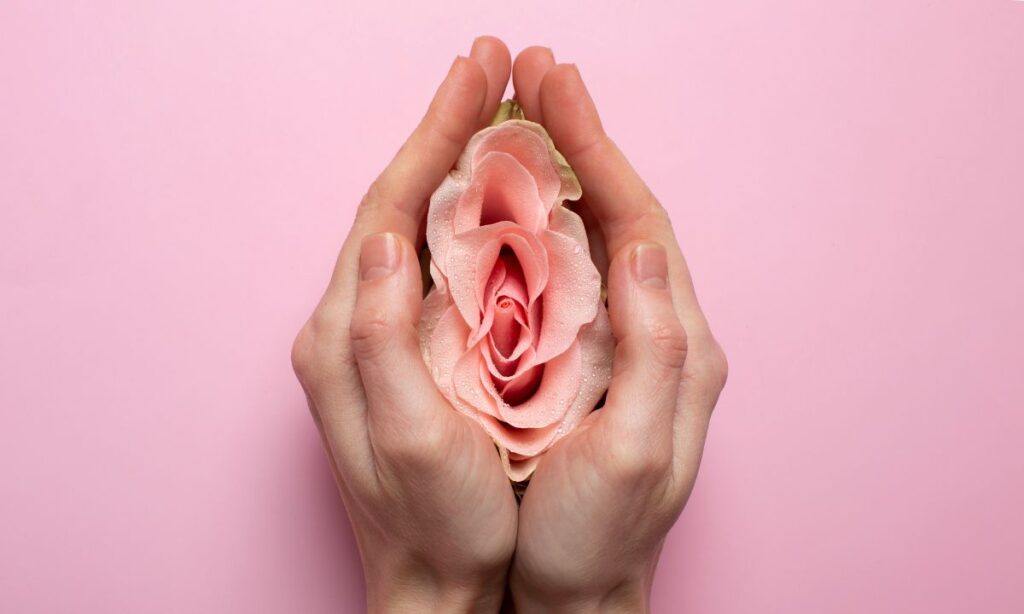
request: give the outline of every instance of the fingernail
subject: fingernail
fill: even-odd
[[[448,74],[445,80],[449,79],[459,71],[461,70],[465,62],[469,61],[469,57],[461,55],[457,55],[450,66]]]
[[[534,53],[540,52],[547,56],[547,59],[550,60],[550,64],[553,65],[555,64],[555,60],[554,56],[553,51],[550,47],[541,45],[533,45],[520,53],[520,55],[527,51]]]
[[[663,289],[667,288],[667,258],[665,250],[662,246],[652,243],[643,243],[634,248],[632,260],[632,271],[638,283],[645,286]]]
[[[362,280],[367,281],[386,277],[394,273],[398,266],[399,254],[399,247],[396,237],[391,233],[384,232],[368,236],[362,242],[359,264],[360,264],[360,276]]]
[[[472,43],[470,53],[469,52],[470,57],[477,57],[480,51],[478,46],[486,36],[479,36],[474,39]]]

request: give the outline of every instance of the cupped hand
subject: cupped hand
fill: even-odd
[[[324,296],[293,344],[293,363],[324,442],[357,539],[366,575],[368,604],[371,611],[496,611],[500,607],[517,528],[517,505],[492,441],[475,425],[453,409],[439,393],[420,353],[416,325],[420,317],[422,284],[415,244],[428,199],[452,166],[468,139],[493,116],[510,76],[511,60],[506,46],[495,38],[485,37],[476,40],[469,58],[458,57],[438,90],[424,118],[363,199]]]
[[[646,610],[653,573],[664,537],[680,513],[694,485],[710,417],[726,378],[726,360],[698,305],[686,263],[677,244],[667,214],[604,131],[591,97],[574,65],[557,64],[548,49],[537,47],[522,51],[512,68],[516,95],[528,119],[543,123],[580,178],[584,195],[580,214],[592,224],[595,260],[607,266],[609,312],[617,341],[612,380],[604,408],[590,415],[583,425],[548,451],[537,468],[520,506],[517,548],[509,580],[516,605],[522,611]]]

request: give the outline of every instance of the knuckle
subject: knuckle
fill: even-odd
[[[653,322],[649,325],[648,338],[654,357],[665,366],[672,369],[681,369],[686,361],[688,349],[688,341],[686,333],[680,322],[674,319],[661,319]]]
[[[362,219],[368,216],[372,216],[375,211],[380,209],[383,203],[387,202],[388,198],[387,194],[388,190],[384,184],[384,179],[382,175],[372,182],[361,200],[356,213],[357,219]]]
[[[464,128],[458,123],[442,117],[429,118],[424,127],[428,132],[431,138],[454,150],[460,150],[465,146],[465,141],[468,137]]]
[[[309,322],[300,329],[293,342],[291,350],[291,362],[293,369],[300,381],[307,379],[315,363],[314,357],[315,345],[315,337],[312,331]]]
[[[612,441],[608,446],[607,451],[608,457],[611,461],[615,475],[627,484],[640,484],[658,481],[670,473],[672,460],[671,451],[664,446],[645,438],[621,436]]]
[[[683,374],[685,382],[684,389],[690,401],[703,413],[709,418],[714,411],[721,393],[728,377],[728,362],[725,354],[721,347],[712,337],[707,343],[702,342],[700,352],[695,352],[692,360],[688,362]]]
[[[301,328],[292,345],[291,358],[293,369],[300,382],[307,385],[313,385],[317,383],[328,369],[328,365],[334,353],[331,349],[333,345],[326,331],[330,330],[317,325],[315,316]]]
[[[291,361],[294,372],[301,383],[313,387],[333,371],[346,352],[341,315],[330,310],[321,305],[313,313],[307,322],[301,327],[292,344],[291,351]]]
[[[395,326],[392,318],[388,311],[380,308],[364,308],[356,311],[350,324],[349,335],[353,350],[359,358],[370,358],[376,355],[388,345],[394,333]]]
[[[437,460],[447,448],[444,432],[438,425],[429,423],[424,425],[419,425],[415,428],[396,428],[393,424],[382,433],[378,428],[377,447],[379,452],[390,464],[421,468],[429,466]]]
[[[701,344],[701,350],[694,358],[690,367],[692,371],[690,378],[703,388],[716,395],[723,389],[728,377],[728,360],[724,351],[715,339],[711,338],[707,342]]]
[[[727,356],[720,344],[716,341],[713,345],[709,360],[709,370],[717,389],[719,390],[723,389],[728,379],[729,366]]]

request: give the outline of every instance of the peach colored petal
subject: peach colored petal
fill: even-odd
[[[501,385],[498,391],[502,400],[509,405],[516,406],[528,400],[534,395],[543,379],[545,365],[537,365],[527,370],[520,372]],[[492,377],[492,383],[497,383]]]
[[[475,334],[481,323],[481,313],[485,310],[484,297],[487,282],[503,247],[508,247],[515,256],[522,269],[529,301],[533,302],[546,287],[550,272],[544,246],[535,235],[510,222],[501,222],[474,229],[457,235],[451,246],[447,264],[449,291],[464,320]]]
[[[489,333],[493,319],[495,301],[500,296],[505,296],[512,299],[521,305],[526,305],[530,302],[522,269],[514,255],[504,255],[499,253],[499,257],[484,290],[483,305],[480,325],[469,340],[469,345],[474,345]],[[526,320],[519,323],[525,326]]]
[[[543,452],[554,442],[560,428],[557,424],[542,428],[530,429],[520,429],[512,427],[488,414],[479,413],[477,417],[479,423],[498,446],[527,457],[534,456]]]
[[[575,212],[563,206],[559,206],[554,208],[551,212],[548,229],[566,236],[578,242],[589,257],[589,238],[582,218]]]
[[[481,413],[491,409],[495,417],[498,412],[486,403],[487,399],[481,395],[480,399],[483,403],[465,400],[459,396],[456,384],[456,374],[460,360],[464,359],[472,361],[475,357],[479,361],[479,353],[467,352],[465,345],[469,331],[455,307],[450,305],[438,320],[430,344],[430,365],[433,376],[441,392],[458,411],[479,422]]]
[[[457,232],[455,226],[456,213],[461,197],[471,184],[476,170],[474,160],[482,160],[489,152],[502,153],[514,158],[533,179],[544,210],[548,211],[567,200],[577,200],[582,192],[578,180],[543,127],[535,123],[522,120],[513,120],[482,130],[472,137],[452,170],[432,195],[428,212],[426,238],[434,259],[439,262],[434,283],[442,287],[437,278],[447,275],[447,252]],[[547,149],[547,167],[540,161],[537,140],[524,136],[529,133],[540,139]],[[551,168],[559,182],[558,194],[551,200]]]
[[[494,315],[490,333],[494,348],[504,357],[510,356],[517,346],[520,338],[521,326],[516,320],[515,315],[516,305],[512,299],[505,297],[499,297],[494,304]]]
[[[456,203],[452,227],[455,235],[470,229],[502,221],[511,221],[535,233],[546,227],[549,205],[542,200],[533,177],[513,156],[500,152],[486,152],[473,170],[471,181]]]
[[[497,152],[513,157],[523,169],[531,175],[541,200],[545,203],[544,214],[556,203],[561,187],[560,176],[553,166],[546,141],[536,132],[519,125],[506,123],[484,134],[480,140],[473,158],[474,168],[483,164],[487,156]]]
[[[484,359],[492,378],[503,385],[516,377],[523,372],[536,364],[532,359],[534,350],[528,337],[522,337],[511,358],[503,358],[497,351],[493,350],[489,341],[482,342],[487,345],[487,349],[483,352]]]
[[[541,455],[529,457],[509,453],[507,449],[499,447],[499,454],[506,473],[513,482],[521,482],[531,477],[540,461]]]
[[[539,387],[529,399],[520,404],[512,406],[505,402],[493,382],[489,380],[483,382],[483,389],[487,392],[497,409],[498,416],[511,426],[521,429],[535,429],[545,427],[562,422],[569,408],[573,404],[580,388],[582,361],[581,351],[578,343],[574,343],[565,352],[551,360],[543,363],[543,374]]]
[[[551,360],[569,347],[576,338],[580,327],[594,319],[600,302],[601,277],[588,254],[577,240],[553,231],[544,231],[539,235],[549,257],[550,273],[543,299],[543,313],[541,327],[537,334],[538,342],[536,360],[540,362]]]
[[[480,352],[471,350],[457,360],[451,381],[454,392],[452,397],[446,396],[461,412],[474,419],[499,446],[505,446],[518,453],[525,455],[531,455],[539,453],[548,447],[556,434],[557,424],[546,428],[519,429],[511,426],[500,419],[497,410],[497,403],[486,389],[479,364]]]
[[[566,413],[566,422],[562,424],[566,432],[577,426],[592,410],[607,390],[612,376],[612,365],[615,342],[607,310],[603,302],[598,304],[598,311],[593,321],[581,328],[578,339],[581,353],[581,372],[580,389],[572,405]]]
[[[582,191],[579,181],[564,157],[556,148],[553,141],[548,134],[544,127],[539,124],[525,120],[510,120],[501,124],[495,128],[507,130],[518,129],[532,132],[541,138],[548,149],[549,163],[556,172],[560,181],[560,189],[555,202],[560,203],[566,200],[576,200],[580,198]],[[489,137],[486,130],[479,133],[481,142]],[[474,146],[472,138],[468,146]]]
[[[533,457],[541,454],[574,429],[588,416],[607,389],[611,378],[614,341],[606,308],[601,304],[594,321],[581,329],[579,339],[581,366],[580,389],[559,424],[538,429],[516,429],[504,433],[505,439],[495,439],[499,446],[504,445],[508,453],[525,458]],[[537,449],[543,441],[543,446]]]
[[[452,305],[450,297],[445,291],[436,287],[430,290],[423,301],[420,320],[418,324],[418,331],[420,342],[421,353],[428,367],[431,363],[430,350],[431,341],[434,337],[437,324],[442,316]]]

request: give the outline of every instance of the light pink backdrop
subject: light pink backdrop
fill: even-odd
[[[480,33],[500,34],[514,50],[541,42],[580,65],[612,133],[672,213],[707,313],[731,360],[731,378],[713,423],[699,485],[664,551],[654,594],[655,611],[704,613],[1023,612],[1024,564],[1024,288],[1024,3],[1010,0],[692,3],[408,3],[5,0],[0,15],[0,612],[356,612],[364,606],[362,579],[351,535],[288,359],[292,337],[318,297],[361,194],[418,119],[446,66]]]

